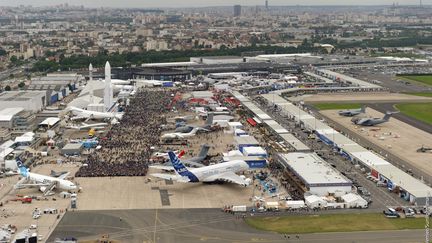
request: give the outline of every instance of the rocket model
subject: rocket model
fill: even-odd
[[[111,107],[113,103],[113,88],[111,82],[111,68],[109,63],[107,60],[105,67],[105,82],[104,97],[104,101],[105,109],[108,111]]]
[[[89,81],[92,81],[93,79],[93,67],[91,63],[89,65]]]

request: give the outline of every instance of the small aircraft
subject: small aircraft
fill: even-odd
[[[168,154],[173,167],[174,167],[175,175],[169,174],[157,173],[151,174],[151,176],[163,179],[187,183],[192,183],[203,182],[207,183],[214,182],[228,182],[238,184],[243,186],[247,186],[251,184],[251,179],[240,176],[235,173],[243,171],[250,169],[248,165],[245,161],[241,160],[234,160],[226,162],[199,168],[194,168],[188,169],[171,150]]]
[[[194,127],[189,133],[168,133],[161,136],[161,139],[164,140],[182,139],[183,139],[195,136],[198,131],[200,130],[209,131],[209,130],[198,127]]]
[[[213,125],[213,120],[214,114],[212,113],[210,113],[207,118],[205,125],[201,126],[200,127],[200,128],[208,130],[210,130]],[[188,133],[192,131],[196,126],[186,125],[176,128],[175,131],[177,133]]]
[[[361,108],[357,109],[342,110],[338,112],[339,115],[344,116],[350,117],[358,115],[362,113],[365,113],[366,106],[362,106]]]
[[[19,172],[24,177],[13,187],[16,189],[20,189],[28,187],[38,187],[40,191],[44,193],[44,196],[50,195],[55,188],[68,191],[75,191],[79,188],[71,181],[64,179],[71,173],[65,173],[57,177],[48,176],[30,172],[29,171],[20,160],[17,160],[17,164]]]
[[[387,112],[383,118],[365,118],[355,117],[352,119],[351,120],[354,124],[364,126],[373,126],[387,122],[388,122],[393,113],[398,113],[396,112]]]
[[[92,119],[97,120],[114,119],[121,120],[124,113],[120,113],[102,112],[85,110],[83,109],[71,106],[66,110],[72,113],[75,117],[72,117],[71,120],[76,120],[85,119],[86,121]]]

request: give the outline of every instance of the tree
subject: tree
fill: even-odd
[[[11,88],[8,84],[5,88],[5,91],[11,91]]]
[[[24,82],[20,82],[18,85],[19,88],[21,89],[25,87],[25,83]]]
[[[18,58],[14,55],[12,56],[11,56],[10,60],[12,63],[16,63],[18,60]]]

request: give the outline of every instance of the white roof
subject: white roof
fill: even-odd
[[[284,140],[285,144],[293,147],[294,149],[299,151],[310,150],[310,148],[294,136],[294,135],[290,133],[286,133],[284,134],[280,134],[280,137]]]
[[[9,140],[0,145],[0,150],[8,148],[9,148],[15,143],[11,140]]]
[[[310,196],[305,196],[305,201],[309,203],[321,202],[325,202],[325,200],[320,197],[316,195],[308,195]]]
[[[10,121],[13,117],[14,116],[20,112],[24,110],[24,108],[18,107],[14,108],[6,108],[2,110],[0,110],[0,121]]]
[[[4,150],[0,150],[0,160],[4,160],[5,157],[14,151],[14,149],[10,148],[5,148]]]
[[[264,123],[268,125],[275,133],[280,134],[289,133],[289,131],[283,127],[277,122],[274,120],[264,120]]]
[[[350,203],[355,202],[360,200],[365,201],[362,197],[356,194],[352,193],[347,193],[349,194],[342,195],[341,198],[342,198],[344,202]]]
[[[21,137],[16,137],[15,140],[16,144],[18,142],[31,142],[33,139],[33,137],[23,136],[19,136]]]
[[[279,157],[283,159],[284,164],[288,166],[306,185],[310,187],[317,186],[347,186],[353,183],[345,177],[338,171],[336,170],[329,164],[314,153],[300,153],[296,152],[294,153],[279,154]]]
[[[49,117],[47,118],[38,125],[43,125],[52,126],[59,122],[60,120],[59,118],[55,117]]]
[[[244,147],[243,150],[245,153],[250,154],[267,154],[267,152],[261,147]]]

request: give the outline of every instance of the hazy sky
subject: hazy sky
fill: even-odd
[[[21,4],[38,6],[45,5],[57,5],[63,3],[67,3],[71,5],[82,5],[90,7],[98,7],[102,6],[111,7],[135,7],[144,8],[167,7],[194,7],[229,5],[239,4],[244,5],[264,5],[265,0],[86,0],[17,0],[0,0],[0,6],[16,6]],[[419,4],[419,0],[342,0],[269,0],[269,5],[298,5],[296,4],[305,5],[372,5],[391,4],[396,1],[400,4]],[[432,0],[423,0],[423,4],[431,4]]]

